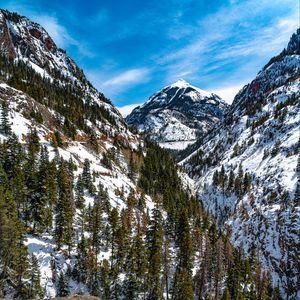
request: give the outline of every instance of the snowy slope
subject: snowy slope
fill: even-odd
[[[112,207],[117,207],[119,211],[126,206],[125,200],[131,190],[135,191],[135,194],[138,198],[141,192],[137,190],[136,182],[128,177],[128,160],[124,149],[115,146],[115,137],[108,137],[104,140],[99,142],[99,154],[97,154],[84,142],[84,133],[79,133],[83,136],[77,141],[73,141],[64,136],[65,144],[64,148],[58,148],[58,154],[66,160],[72,159],[78,168],[75,174],[75,180],[82,171],[84,160],[88,159],[91,166],[91,172],[97,172],[98,175],[94,183],[96,187],[100,182],[108,190],[108,194],[110,201]],[[9,103],[10,115],[9,115],[12,126],[12,130],[17,136],[21,143],[26,143],[25,137],[33,125],[37,129],[41,145],[46,146],[49,152],[49,158],[53,159],[57,154],[51,142],[51,134],[56,128],[51,126],[57,114],[37,102],[32,98],[22,92],[10,87],[4,83],[0,83],[0,104],[4,99]],[[74,260],[65,258],[63,250],[57,252],[55,240],[49,233],[37,236],[28,235],[26,243],[30,254],[35,254],[39,262],[41,274],[41,285],[46,288],[46,293],[47,297],[52,297],[56,296],[56,286],[53,280],[51,265],[55,261],[57,270],[66,270],[69,266],[73,266]],[[117,160],[112,162],[112,168],[108,169],[101,161],[103,154],[112,149],[115,149],[117,154]],[[44,120],[48,120],[43,125],[39,124],[27,117],[27,111],[32,107],[42,113]],[[127,141],[127,147],[130,149],[136,149],[142,142],[139,137],[127,132],[123,139]],[[88,294],[87,287],[70,282],[70,293],[77,293],[81,292]],[[150,210],[155,206],[150,197],[146,196],[146,206]],[[93,203],[93,199],[87,192],[84,197],[86,206]],[[110,255],[109,251],[100,253],[100,260],[107,259]],[[7,137],[0,134],[0,140],[4,141]]]
[[[130,115],[125,118],[128,124],[136,126],[141,134],[147,135],[155,141],[159,142],[161,146],[173,149],[184,149],[188,145],[193,142],[199,137],[210,131],[222,118],[227,105],[221,98],[214,94],[202,90],[189,84],[185,80],[180,80],[156,93],[146,102],[141,106],[134,109]]]
[[[198,150],[191,154],[181,162],[197,184],[198,197],[202,200],[206,208],[217,217],[219,224],[225,227],[232,233],[231,238],[235,245],[240,246],[247,252],[254,248],[266,268],[270,270],[274,285],[278,285],[287,294],[295,299],[300,297],[299,286],[299,256],[300,204],[296,197],[295,192],[300,176],[296,171],[297,161],[300,151],[300,51],[299,43],[300,37],[299,29],[284,51],[269,62],[251,83],[247,85],[237,94],[231,107],[220,126],[207,135]],[[229,183],[230,173],[234,174],[232,188]],[[225,177],[217,174],[222,173],[223,165]],[[240,167],[243,171],[243,175],[239,171]]]
[[[93,183],[96,188],[100,182],[107,191],[111,206],[118,208],[119,214],[126,205],[126,200],[130,191],[138,198],[142,195],[137,186],[137,178],[129,178],[129,154],[144,145],[140,136],[131,133],[117,109],[99,92],[88,82],[83,73],[71,58],[62,49],[58,49],[54,42],[48,34],[40,25],[33,22],[28,19],[6,11],[0,10],[0,54],[16,63],[22,61],[32,70],[48,80],[53,87],[70,85],[70,89],[83,94],[82,102],[91,105],[95,102],[98,106],[92,107],[103,107],[105,114],[98,119],[84,119],[85,123],[95,134],[98,148],[97,152],[91,147],[88,134],[74,125],[77,132],[73,140],[62,131],[60,132],[64,145],[56,150],[53,146],[52,139],[53,133],[58,130],[57,120],[65,121],[65,117],[45,104],[47,99],[40,101],[0,80],[0,108],[4,100],[8,104],[9,112],[9,120],[13,132],[21,143],[26,144],[26,136],[32,127],[36,128],[40,139],[40,144],[47,147],[50,160],[58,155],[67,161],[71,159],[78,169],[74,172],[76,182],[78,175],[82,173],[84,162],[87,158],[90,164],[91,173],[97,174]],[[69,267],[73,267],[76,254],[75,250],[71,254],[71,258],[67,258],[64,247],[58,251],[57,246],[51,234],[32,235],[28,234],[26,242],[30,254],[34,254],[38,258],[41,274],[41,284],[46,290],[46,296],[50,298],[56,296],[57,292],[53,271],[53,264],[55,264],[55,270],[58,275],[61,270],[65,272]],[[71,294],[78,293],[89,294],[86,286],[70,281],[69,286]],[[103,163],[102,158],[110,153],[114,153],[115,158],[111,159],[112,167],[108,167]],[[94,198],[86,191],[84,197],[86,207],[93,204]],[[150,212],[154,205],[152,199],[145,194],[146,207]],[[99,256],[99,262],[110,257],[110,251],[104,249]],[[43,120],[40,124],[31,116],[32,112],[41,115]],[[5,74],[0,70],[3,77],[9,79],[12,74]],[[7,136],[0,134],[0,141],[6,140]],[[79,219],[80,212],[76,211],[75,220]]]
[[[52,81],[57,80],[63,85],[72,85],[85,92],[85,102],[91,99],[109,111],[116,119],[119,123],[124,124],[122,117],[118,111],[103,94],[97,91],[86,78],[83,72],[72,59],[67,54],[63,49],[58,48],[53,40],[42,26],[32,21],[25,17],[0,9],[0,50],[1,54],[10,59],[15,61],[21,61],[33,68],[38,73],[43,77]]]

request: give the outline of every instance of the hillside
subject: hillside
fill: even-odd
[[[96,296],[104,300],[113,299],[159,299],[190,300],[203,297],[232,297],[261,294],[265,295],[278,294],[278,290],[273,288],[266,273],[261,269],[254,250],[250,258],[245,258],[240,249],[235,249],[223,232],[217,229],[215,221],[203,209],[200,203],[193,195],[189,182],[166,151],[154,144],[144,142],[142,138],[130,131],[119,113],[107,98],[88,82],[83,72],[65,52],[57,47],[52,39],[41,26],[18,14],[0,10],[0,17],[0,170],[0,298],[34,299],[60,297],[77,294]]]
[[[222,123],[201,141],[197,150],[184,159],[182,163],[187,171],[197,184],[197,193],[206,209],[216,217],[219,225],[231,232],[231,240],[237,246],[241,246],[247,254],[253,249],[257,249],[258,255],[264,266],[270,270],[273,280],[290,299],[296,299],[300,297],[299,290],[299,256],[300,202],[299,198],[300,184],[300,51],[299,43],[300,34],[299,28],[292,37],[286,48],[277,56],[271,59],[252,82],[244,87],[236,96]]]
[[[184,80],[180,80],[164,88],[160,91],[156,93],[146,102],[141,106],[134,109],[126,118],[127,123],[136,127],[139,133],[147,136],[154,141],[158,142],[162,147],[175,150],[185,148],[196,140],[209,132],[223,117],[224,113],[228,106],[220,97],[212,93],[207,92],[191,85]]]

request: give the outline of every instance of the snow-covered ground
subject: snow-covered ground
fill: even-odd
[[[241,246],[247,252],[253,248],[257,249],[257,255],[267,269],[271,272],[274,285],[279,285],[282,291],[287,287],[288,283],[295,287],[299,282],[297,278],[297,261],[299,257],[299,244],[300,240],[297,234],[300,230],[300,206],[294,200],[297,181],[296,167],[298,156],[300,136],[300,81],[299,77],[300,57],[296,55],[289,55],[272,64],[265,70],[259,73],[256,79],[249,85],[244,88],[236,98],[231,109],[230,116],[233,120],[230,125],[222,124],[206,137],[203,144],[198,150],[187,157],[181,163],[195,180],[198,197],[202,200],[204,205],[217,219],[219,224],[228,228],[231,232],[231,240],[237,246]],[[224,192],[213,184],[213,174],[223,166],[228,179],[230,169],[237,176],[239,165],[250,175],[252,184],[249,191],[241,197],[229,192]],[[247,114],[247,101],[256,96],[256,91],[264,102],[263,106],[252,115]],[[192,162],[196,156],[201,157],[204,165],[198,165]],[[278,86],[270,90],[272,82]],[[264,90],[257,92],[257,86]],[[299,293],[294,297],[300,297]]]

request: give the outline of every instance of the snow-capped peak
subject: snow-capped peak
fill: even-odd
[[[178,80],[169,86],[165,87],[166,88],[172,88],[185,89],[190,88],[196,91],[204,97],[211,97],[212,95],[212,93],[201,89],[192,85],[183,79],[180,79]]]
[[[151,134],[151,138],[166,147],[180,149],[184,148],[190,143],[194,142],[196,139],[209,131],[223,118],[224,112],[228,106],[220,97],[212,93],[207,92],[191,85],[182,78],[174,83],[165,87],[151,97],[141,106],[136,108],[132,112],[126,119],[128,123],[137,127],[141,133],[147,134]]]
[[[191,85],[186,81],[184,79],[180,79],[178,80],[169,86],[171,87],[186,88]]]

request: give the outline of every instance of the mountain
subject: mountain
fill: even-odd
[[[47,32],[38,24],[31,21],[25,17],[3,10],[0,11],[0,25],[1,29],[0,36],[0,45],[1,53],[12,59],[21,59],[28,62],[35,70],[43,75],[49,75],[53,69],[59,70],[67,76],[70,76],[80,80],[86,80],[86,79],[83,73],[75,63],[66,53],[64,50],[58,48]]]
[[[236,96],[223,121],[198,144],[198,149],[184,159],[181,163],[197,184],[197,190],[198,198],[202,200],[204,207],[217,218],[219,225],[231,232],[231,239],[236,246],[240,246],[247,253],[256,248],[260,260],[271,273],[274,284],[279,286],[281,290],[292,299],[299,299],[299,264],[300,194],[300,47],[300,28],[292,37],[286,48],[279,55],[272,58],[251,83],[247,84]]]
[[[204,91],[191,85],[184,80],[180,80],[164,88],[155,94],[146,102],[141,106],[134,109],[126,118],[127,123],[136,127],[140,134],[147,135],[153,140],[157,142],[163,147],[171,149],[183,149],[200,137],[209,132],[223,117],[224,113],[228,106],[220,97],[215,94]]]
[[[61,86],[72,87],[72,91],[75,96],[78,90],[79,96],[84,99],[85,103],[91,102],[101,107],[103,115],[110,115],[123,125],[124,123],[119,112],[113,107],[108,99],[101,93],[96,90],[86,78],[83,72],[69,56],[62,49],[58,48],[44,28],[25,17],[19,16],[18,14],[9,12],[5,10],[0,10],[0,45],[1,55],[21,66],[25,65],[35,71],[35,76],[40,75],[44,81],[53,82],[53,80],[57,80]],[[13,81],[14,77],[9,79]]]
[[[245,258],[239,250],[234,248],[225,234],[217,228],[215,220],[204,210],[194,195],[191,181],[180,170],[168,152],[132,133],[117,110],[105,96],[94,88],[82,71],[64,50],[58,49],[53,40],[41,26],[17,14],[0,9],[0,242],[0,298],[35,299],[72,296],[78,298],[75,294],[99,297],[104,300],[115,299],[156,299],[171,298],[175,300],[245,296],[250,293],[256,295],[264,291],[277,292],[265,277],[254,255],[250,258]]]

